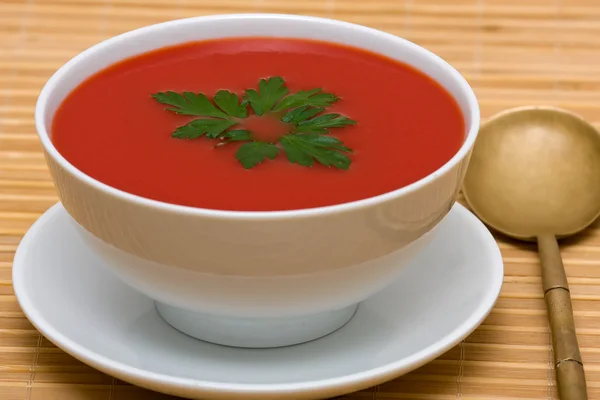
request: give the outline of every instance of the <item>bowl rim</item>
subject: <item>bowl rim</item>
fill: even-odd
[[[475,94],[465,78],[447,62],[432,52],[414,43],[400,37],[372,28],[348,22],[327,18],[297,15],[266,13],[241,13],[239,14],[222,14],[178,19],[146,26],[123,33],[100,42],[79,53],[59,68],[44,85],[37,100],[35,110],[35,124],[38,135],[46,153],[50,157],[62,168],[81,181],[97,190],[126,202],[144,207],[153,208],[158,211],[171,212],[184,215],[237,220],[265,220],[310,217],[347,212],[370,207],[414,192],[428,185],[460,163],[468,154],[472,148],[479,130],[480,110]],[[378,195],[359,200],[326,206],[302,209],[270,211],[239,211],[202,208],[175,204],[143,197],[108,185],[82,172],[62,156],[51,141],[45,122],[47,103],[51,94],[75,65],[96,52],[119,43],[137,38],[151,31],[162,30],[184,23],[201,23],[214,21],[243,20],[260,19],[282,22],[290,21],[326,24],[354,30],[366,35],[395,41],[398,45],[420,54],[446,71],[465,97],[470,114],[470,120],[465,120],[465,124],[469,129],[459,150],[443,165],[428,175],[406,186]],[[354,45],[359,48],[370,49]]]

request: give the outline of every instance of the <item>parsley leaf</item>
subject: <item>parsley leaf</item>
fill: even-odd
[[[323,107],[319,107],[301,106],[290,111],[281,118],[282,122],[289,123],[298,124],[304,121],[309,118],[311,118],[325,110]]]
[[[241,145],[236,154],[236,158],[247,170],[261,163],[265,158],[274,159],[278,154],[280,150],[275,144],[263,142],[249,142]]]
[[[166,110],[182,115],[203,116],[207,117],[226,118],[227,114],[217,108],[213,104],[204,94],[200,93],[196,94],[192,92],[184,92],[181,94],[170,91],[165,92],[160,92],[152,95],[152,97],[160,103],[173,106],[173,108],[166,108]]]
[[[352,152],[339,139],[329,136],[317,134],[309,134],[294,133],[283,136],[279,141],[286,153],[287,157],[290,162],[309,167],[313,165],[314,160],[326,166],[333,166],[342,169],[348,169],[351,162],[350,158],[341,152]]]
[[[312,133],[319,133],[323,134],[328,133],[327,128],[342,127],[355,124],[357,122],[339,114],[324,114],[314,118],[302,121],[296,126],[295,132]]]
[[[240,103],[238,95],[229,91],[225,90],[219,90],[214,97],[215,103],[228,115],[232,117],[243,118],[247,118],[247,113],[246,106]]]
[[[183,126],[179,127],[173,133],[171,137],[183,139],[194,139],[205,135],[210,138],[216,138],[225,131],[237,123],[235,121],[223,119],[196,119]]]
[[[227,140],[228,141],[247,141],[252,140],[251,132],[247,130],[233,130],[226,132],[222,137],[222,138]]]
[[[244,97],[244,102],[250,104],[256,115],[261,116],[266,112],[271,111],[276,103],[290,91],[285,87],[285,81],[280,77],[271,77],[266,80],[262,78],[259,83],[259,90],[251,89],[246,89]]]
[[[302,106],[311,106],[326,107],[331,105],[338,100],[338,97],[330,93],[322,92],[322,88],[318,88],[307,91],[299,91],[284,98],[274,107],[273,111],[279,111]]]

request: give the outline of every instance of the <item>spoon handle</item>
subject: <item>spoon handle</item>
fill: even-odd
[[[577,340],[575,329],[569,288],[558,244],[555,235],[541,235],[537,237],[539,255],[542,268],[542,282],[551,332],[554,356],[558,394],[561,400],[588,400],[587,394],[585,376]]]

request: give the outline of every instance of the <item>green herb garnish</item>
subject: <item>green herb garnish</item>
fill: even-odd
[[[244,167],[248,169],[262,162],[266,158],[274,159],[280,151],[279,147],[273,143],[259,142],[252,141],[243,144],[236,153],[236,158]]]
[[[157,101],[170,106],[166,110],[182,115],[199,117],[184,125],[179,127],[172,133],[172,137],[180,139],[195,139],[203,136],[219,140],[218,147],[233,142],[242,142],[236,154],[236,158],[244,168],[249,169],[263,162],[266,158],[273,159],[283,150],[290,162],[310,167],[315,161],[327,167],[332,166],[341,169],[348,169],[351,163],[350,159],[345,153],[353,152],[342,141],[330,135],[329,128],[339,128],[356,124],[354,120],[336,113],[325,113],[327,107],[338,101],[338,97],[319,88],[290,94],[282,77],[273,77],[259,80],[258,89],[247,89],[241,100],[238,95],[226,90],[219,90],[211,101],[205,94],[189,92],[177,93],[172,91],[155,93],[151,96]],[[248,104],[256,116],[271,114],[290,127],[289,132],[272,143],[257,140],[249,130],[233,128],[248,117]]]

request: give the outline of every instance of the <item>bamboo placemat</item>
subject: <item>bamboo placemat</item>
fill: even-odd
[[[600,9],[599,0],[204,0],[0,0],[0,400],[145,400],[170,398],[125,384],[85,366],[53,346],[30,325],[17,304],[11,284],[11,264],[16,247],[30,224],[57,200],[34,129],[33,114],[35,100],[46,79],[70,57],[102,39],[138,27],[171,19],[207,14],[238,12],[280,12],[331,17],[371,26],[402,36],[434,51],[458,68],[476,89],[484,117],[508,107],[530,104],[548,104],[569,108],[600,126]],[[540,281],[539,266],[534,248],[499,238],[506,269],[503,291],[497,305],[485,323],[463,343],[421,369],[389,383],[344,397],[344,399],[420,399],[443,400],[556,399],[551,350]],[[590,399],[600,399],[600,222],[588,232],[563,244],[563,255],[572,290],[579,341],[586,368]]]

